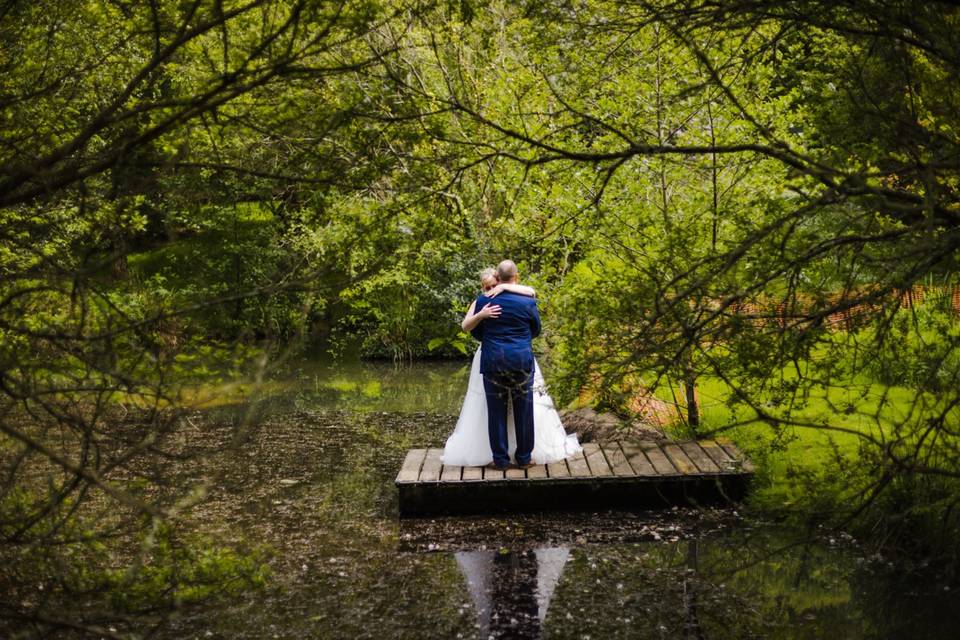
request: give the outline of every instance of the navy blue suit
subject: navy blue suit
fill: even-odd
[[[494,464],[498,466],[509,465],[509,449],[507,431],[508,398],[512,400],[517,444],[515,456],[518,464],[528,464],[534,446],[533,393],[534,357],[530,341],[541,333],[541,323],[535,298],[504,291],[495,298],[477,297],[474,311],[479,311],[488,303],[501,305],[500,317],[483,319],[470,333],[482,343],[480,369],[483,378],[488,410],[488,429]]]

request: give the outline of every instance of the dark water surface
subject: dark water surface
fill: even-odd
[[[453,427],[467,375],[465,363],[425,363],[399,370],[389,364],[288,366],[283,390],[256,407],[227,407],[208,414],[201,427],[206,439],[231,437],[237,424],[253,424],[248,445],[177,470],[187,478],[216,477],[218,489],[190,517],[197,532],[221,541],[249,545],[264,554],[272,572],[267,588],[239,598],[226,598],[183,610],[163,635],[172,638],[778,638],[958,638],[960,597],[935,578],[908,574],[878,558],[865,558],[853,540],[821,534],[805,542],[801,533],[744,518],[736,510],[519,514],[507,517],[475,517],[398,520],[393,479],[408,448],[441,445]]]

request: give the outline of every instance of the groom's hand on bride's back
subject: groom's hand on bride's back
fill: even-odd
[[[529,307],[530,311],[529,324],[532,338],[536,338],[540,335],[542,327],[538,309],[536,302],[535,302]]]

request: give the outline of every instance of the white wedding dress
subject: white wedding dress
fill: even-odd
[[[467,390],[455,430],[447,440],[442,457],[443,464],[454,466],[482,466],[492,462],[493,458],[489,440],[486,400],[480,366],[480,348],[473,359]],[[534,384],[534,446],[530,460],[536,464],[545,464],[559,461],[582,451],[576,434],[567,435],[547,389],[539,366],[535,361]],[[512,461],[516,448],[516,438],[512,409],[508,414],[508,430],[509,454]]]

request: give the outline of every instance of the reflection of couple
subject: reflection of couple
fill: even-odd
[[[506,259],[495,270],[486,270],[481,275],[483,293],[471,306],[461,326],[482,342],[473,360],[467,392],[455,430],[446,442],[442,463],[453,466],[490,466],[497,469],[507,469],[512,455],[519,468],[559,461],[582,450],[575,435],[567,435],[551,399],[546,391],[542,374],[533,355],[531,342],[540,332],[540,321],[534,289],[519,284],[516,264]]]
[[[552,597],[570,553],[564,546],[524,551],[512,551],[505,549],[455,552],[455,559],[467,582],[467,586],[475,607],[481,637],[539,639]]]

